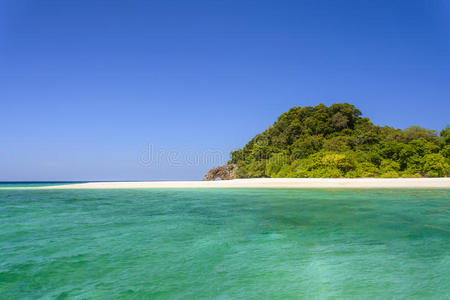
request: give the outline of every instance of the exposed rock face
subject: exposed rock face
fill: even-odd
[[[219,178],[223,180],[227,180],[234,179],[236,176],[235,172],[236,174],[237,166],[234,164],[229,164],[215,168],[212,169],[207,172],[203,179],[203,181],[213,181]]]

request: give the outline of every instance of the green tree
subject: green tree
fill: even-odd
[[[446,145],[450,145],[450,125],[447,125],[445,129],[443,129],[440,133],[440,135],[443,139],[443,143]]]
[[[424,159],[424,163],[422,171],[426,176],[433,177],[444,176],[448,176],[450,171],[450,167],[445,158],[440,154],[432,153],[434,154],[429,154],[425,155]]]
[[[407,143],[413,140],[419,139],[422,138],[428,141],[436,143],[438,140],[437,131],[435,130],[431,130],[423,128],[419,126],[412,126],[405,129],[400,137],[400,140],[405,143]]]
[[[288,165],[290,165],[290,157],[284,154],[276,153],[267,161],[265,168],[265,175],[269,177],[278,177],[277,174],[279,173],[283,166]]]
[[[324,138],[320,135],[315,135],[311,136],[305,136],[296,140],[293,144],[291,148],[293,159],[305,158],[314,153],[318,152],[322,147]]]
[[[279,116],[277,120],[263,132],[258,134],[241,149],[233,151],[229,162],[237,165],[237,177],[246,177],[386,177],[447,176],[450,162],[450,125],[440,132],[440,136],[434,131],[417,126],[413,126],[403,130],[385,126],[376,126],[353,105],[346,103],[338,103],[328,107],[322,103],[316,106],[294,107]]]

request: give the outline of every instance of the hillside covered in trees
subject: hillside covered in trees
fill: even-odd
[[[236,178],[273,177],[390,177],[441,177],[450,175],[450,127],[448,126],[440,132],[415,126],[403,130],[385,126],[376,126],[367,118],[361,116],[361,112],[354,106],[347,103],[328,106],[322,104],[312,107],[294,107],[281,115],[275,123],[262,133],[257,135],[242,148],[232,152],[229,164],[237,165]]]

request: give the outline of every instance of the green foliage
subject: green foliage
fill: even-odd
[[[316,135],[312,136],[304,136],[300,138],[297,139],[293,144],[291,148],[292,155],[294,159],[303,158],[307,157],[312,154],[319,151],[322,148],[323,144],[323,137],[320,135]]]
[[[414,140],[422,138],[431,142],[435,142],[438,141],[437,131],[435,130],[431,130],[427,129],[417,126],[413,126],[406,128],[402,133],[400,137],[401,141],[406,143],[411,141]]]
[[[289,156],[282,154],[277,154],[279,153],[272,155],[272,156],[269,160],[268,158],[265,168],[265,175],[269,177],[277,177],[277,175],[280,171],[283,166],[288,165],[290,164],[290,160]]]
[[[385,173],[388,172],[396,172],[400,170],[400,165],[398,162],[388,159],[383,159],[380,165],[380,171]]]
[[[352,170],[348,171],[345,175],[345,176],[350,178],[363,177],[377,177],[379,174],[379,170],[376,165],[372,163],[367,161],[363,161],[363,162],[357,164],[355,168]]]
[[[443,139],[443,143],[446,145],[450,145],[450,125],[447,125],[445,129],[443,129],[440,133],[440,135]]]
[[[399,173],[395,171],[388,171],[386,172],[382,172],[380,175],[380,177],[385,178],[397,178],[399,177]]]
[[[432,153],[434,154],[428,154],[424,156],[424,162],[423,166],[422,171],[425,175],[430,177],[445,176],[449,173],[450,169],[450,167],[445,158],[440,154]]]
[[[328,107],[323,104],[312,107],[294,107],[281,115],[275,123],[263,132],[257,135],[243,148],[232,152],[230,162],[238,165],[237,176],[241,178],[254,177],[392,177],[450,176],[450,125],[441,131],[439,137],[436,131],[414,126],[401,130],[386,126],[376,126],[367,118],[361,117],[361,112],[351,104],[341,103]]]
[[[442,156],[448,159],[450,159],[450,145],[446,145],[444,146],[443,146],[440,152]]]

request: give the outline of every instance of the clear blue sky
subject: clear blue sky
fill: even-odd
[[[207,169],[226,160],[229,150],[241,147],[251,138],[275,121],[277,116],[292,107],[345,101],[354,104],[377,125],[390,125],[400,128],[416,125],[441,130],[450,120],[450,0],[360,1],[311,0],[283,1],[149,1],[76,0],[72,1],[0,0],[0,123],[1,127],[0,180],[119,180],[200,179]],[[147,155],[148,145],[152,145],[154,155],[151,161]]]

